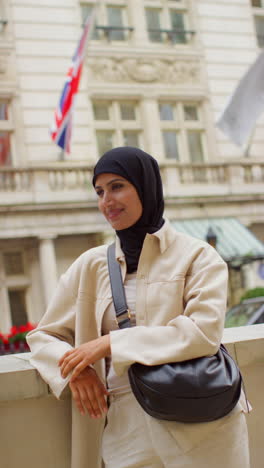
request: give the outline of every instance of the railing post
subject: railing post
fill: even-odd
[[[164,195],[168,197],[170,197],[175,196],[178,192],[178,188],[180,184],[179,173],[179,167],[175,165],[171,166],[163,166],[161,169],[161,174],[163,182],[164,190]]]
[[[228,172],[227,170],[228,176],[228,181],[227,181],[230,188],[230,192],[233,193],[235,190],[235,188],[241,186],[244,182],[244,172],[242,167],[238,164],[232,164],[228,166]]]

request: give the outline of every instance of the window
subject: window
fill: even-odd
[[[116,29],[109,31],[109,39],[112,40],[124,40],[125,36],[123,28],[123,11],[122,7],[112,6],[107,6],[106,10],[107,12],[107,21],[108,25],[118,29]]]
[[[128,39],[129,33],[134,29],[128,26],[126,8],[125,2],[116,1],[112,1],[102,0],[98,6],[97,15],[97,21],[94,30],[92,38],[95,40],[99,40],[105,38],[111,41],[124,41]],[[83,22],[85,21],[87,17],[91,12],[97,1],[87,3],[85,2],[81,3],[81,10]]]
[[[262,18],[262,16],[255,16],[255,24],[257,39],[259,47],[264,47],[264,13]]]
[[[159,102],[159,110],[160,124],[162,135],[164,157],[168,159],[173,159],[180,162],[190,162],[194,164],[204,162],[206,153],[205,137],[205,133],[202,116],[202,108],[198,103],[164,102]]]
[[[195,32],[190,30],[188,23],[187,8],[184,0],[180,0],[168,1],[160,0],[153,5],[153,2],[145,1],[145,12],[149,41],[160,43],[165,42],[169,42],[173,44],[185,44],[189,42]]]
[[[137,101],[97,101],[93,102],[93,109],[95,130],[98,152],[98,156],[101,156],[102,154],[115,146],[132,146],[139,147],[141,144],[141,126],[139,112],[139,106]]]
[[[13,325],[17,326],[25,324],[28,322],[28,308],[27,304],[29,291],[30,282],[25,262],[25,252],[17,249],[12,248],[11,250],[0,252],[0,272],[1,280],[0,297],[3,308],[3,316],[0,316],[0,328],[9,324],[9,328]]]
[[[94,7],[94,5],[90,4],[81,4],[81,11],[83,26],[88,16],[90,16]],[[99,38],[99,34],[97,28],[97,21],[95,21],[94,28],[92,34],[91,39],[98,40]]]
[[[255,28],[256,32],[257,40],[259,47],[264,47],[264,0],[251,0],[251,2],[253,9],[255,24]]]
[[[4,100],[0,98],[0,166],[7,165],[11,165],[11,137],[12,125],[11,121],[9,105],[8,101]]]
[[[12,324],[15,326],[25,325],[28,321],[27,313],[26,308],[26,300],[25,293],[26,293],[25,289],[12,289],[8,291],[8,294],[9,302]]]

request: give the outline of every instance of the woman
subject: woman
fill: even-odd
[[[209,423],[189,424],[156,420],[147,415],[139,406],[130,389],[127,374],[128,367],[135,362],[151,365],[183,360],[216,353],[220,343],[224,324],[227,283],[227,267],[214,249],[206,243],[175,231],[163,216],[164,205],[161,178],[156,160],[141,150],[129,147],[120,147],[105,153],[95,166],[93,183],[98,196],[98,208],[116,232],[116,258],[120,263],[128,303],[132,316],[132,328],[117,329],[110,287],[105,245],[91,249],[79,257],[62,277],[47,312],[36,329],[27,336],[32,352],[32,362],[58,398],[68,382],[73,396],[73,427],[72,468],[95,468],[100,466],[100,452],[103,457],[106,468],[186,468],[190,466],[202,468],[207,465],[209,456],[214,468],[249,468],[247,430],[241,402],[225,417]],[[109,410],[106,401],[107,394],[110,406]]]

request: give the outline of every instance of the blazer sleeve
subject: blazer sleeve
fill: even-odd
[[[162,364],[168,362],[177,362],[203,356],[216,354],[222,338],[225,317],[228,279],[227,265],[209,245],[208,248],[204,248],[190,266],[185,279],[184,295],[183,299],[185,305],[183,314],[177,316],[164,326],[139,326],[110,332],[111,350],[114,369],[118,375],[122,375],[132,363],[137,362],[148,365]]]
[[[60,280],[54,295],[46,312],[40,322],[37,328],[30,332],[27,336],[27,341],[31,350],[31,355],[30,362],[38,371],[43,379],[50,387],[55,396],[59,398],[63,390],[68,383],[70,377],[63,379],[61,376],[58,361],[65,353],[73,348],[74,344],[75,335],[74,331],[75,327],[75,309],[76,299],[74,295],[74,286],[70,288],[64,274]]]

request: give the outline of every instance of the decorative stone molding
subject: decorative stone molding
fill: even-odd
[[[184,60],[174,57],[162,59],[128,58],[102,58],[98,57],[87,61],[94,80],[102,82],[127,82],[150,83],[156,83],[191,84],[195,83],[199,84],[201,80],[200,65],[199,60]]]

